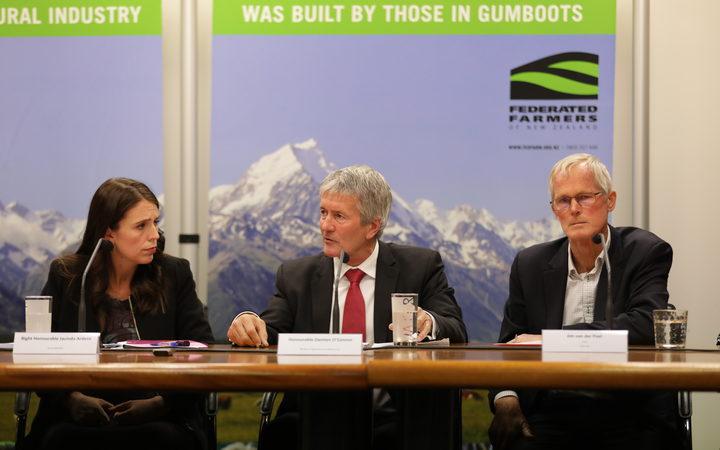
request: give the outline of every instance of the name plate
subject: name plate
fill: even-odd
[[[335,366],[344,365],[360,365],[363,361],[362,355],[278,355],[277,360],[278,364],[293,365],[331,365]]]
[[[628,330],[542,330],[542,352],[566,352],[589,353],[627,353],[628,349]]]
[[[97,364],[99,361],[99,354],[21,354],[13,353],[13,362],[17,364],[75,364],[82,365]]]
[[[362,355],[362,334],[331,334],[297,333],[280,333],[278,343],[278,355]]]
[[[21,333],[17,332],[14,336],[13,354],[67,354],[80,355],[99,354],[100,333],[94,332],[77,333],[73,332],[33,333]]]
[[[628,353],[619,353],[621,352],[609,353],[593,352],[589,353],[571,352],[542,352],[542,362],[591,362],[614,363],[623,363],[628,361]]]

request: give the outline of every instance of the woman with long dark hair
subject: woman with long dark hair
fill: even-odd
[[[83,272],[99,239],[105,239],[111,244],[100,250],[89,269],[86,281],[86,331],[100,332],[103,344],[138,339],[185,339],[209,343],[213,341],[212,333],[195,290],[195,285],[188,261],[163,254],[164,239],[159,228],[160,206],[156,197],[144,183],[126,178],[113,178],[104,182],[93,195],[81,245],[75,253],[57,258],[52,263],[42,295],[52,295],[52,332],[73,332],[78,330],[78,302]],[[202,449],[205,445],[200,408],[201,396],[152,392],[74,392],[42,392],[40,406],[26,441],[27,447],[40,449],[61,448],[134,448]]]

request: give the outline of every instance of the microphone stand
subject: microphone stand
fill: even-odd
[[[86,332],[86,312],[85,289],[85,280],[90,267],[98,251],[101,247],[105,250],[112,249],[113,245],[112,243],[100,237],[91,255],[83,273],[81,282],[79,303],[78,308],[78,332]]]
[[[334,296],[333,303],[332,324],[331,331],[334,335],[339,333],[339,312],[338,291],[339,281],[342,267],[343,263],[347,263],[349,260],[349,255],[342,249],[339,257],[340,263],[336,271],[336,274],[334,282]]]
[[[604,258],[604,262],[607,272],[607,286],[605,315],[607,323],[607,328],[611,330],[613,329],[613,310],[612,293],[611,268],[607,248],[607,242],[604,235],[600,233],[593,236],[593,242],[597,244],[602,244]]]

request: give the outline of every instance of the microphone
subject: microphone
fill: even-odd
[[[611,268],[608,254],[607,243],[603,234],[599,233],[594,235],[592,239],[595,244],[602,244],[604,258],[604,262],[607,272],[607,285],[606,302],[605,315],[607,322],[607,328],[611,330],[613,329],[613,312],[612,293],[611,272]]]
[[[86,313],[85,290],[85,280],[90,267],[97,253],[100,248],[105,251],[109,251],[113,249],[114,245],[110,242],[100,237],[91,255],[83,273],[81,282],[80,293],[80,298],[78,308],[78,332],[86,332]]]
[[[334,297],[333,304],[332,325],[331,329],[333,334],[339,334],[339,314],[338,291],[339,282],[342,266],[342,264],[348,262],[350,258],[348,253],[343,250],[341,250],[339,258],[340,258],[341,264],[339,264],[336,271],[336,275],[334,281]]]

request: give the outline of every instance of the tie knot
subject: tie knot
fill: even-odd
[[[358,269],[349,269],[345,274],[346,278],[350,281],[351,284],[358,284],[365,274],[362,270]]]

